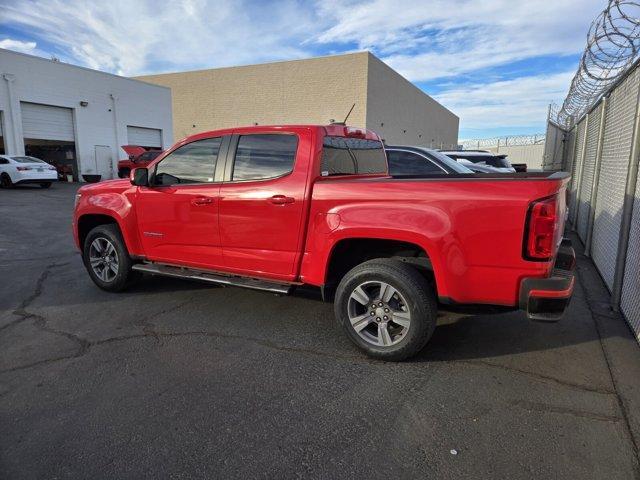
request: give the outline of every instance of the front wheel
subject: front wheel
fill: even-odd
[[[10,177],[7,173],[2,173],[2,175],[0,175],[0,187],[5,188],[10,188],[14,185]]]
[[[86,268],[93,282],[101,289],[112,292],[117,292],[126,288],[132,278],[132,262],[118,228],[115,224],[99,225],[92,229],[85,239],[83,251],[83,260]]]
[[[334,308],[337,319],[353,342],[370,356],[381,360],[396,361],[407,359],[422,350],[432,335],[436,325],[437,304],[433,290],[423,276],[413,267],[397,260],[385,259],[376,259],[359,264],[345,275],[337,288]]]

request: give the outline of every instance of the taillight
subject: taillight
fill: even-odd
[[[19,166],[15,168],[19,171],[27,171],[32,169],[29,167],[23,167]]]
[[[366,137],[366,132],[365,130],[353,127],[349,127],[345,126],[344,129],[344,133],[345,137],[365,139]]]
[[[523,254],[526,260],[545,261],[550,260],[554,254],[560,222],[559,216],[557,195],[532,202],[529,208],[526,226],[524,248]]]

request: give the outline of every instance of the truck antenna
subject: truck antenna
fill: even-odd
[[[357,103],[354,103],[349,111],[346,116],[343,122],[341,122],[345,125],[354,108],[356,104]]]

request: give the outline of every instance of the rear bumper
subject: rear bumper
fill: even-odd
[[[560,247],[551,276],[546,278],[532,277],[523,279],[520,286],[519,301],[519,307],[526,312],[530,320],[557,322],[562,316],[572,296],[575,280],[574,272],[576,263],[574,250],[569,239],[564,239]]]

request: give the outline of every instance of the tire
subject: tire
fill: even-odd
[[[10,177],[7,173],[2,173],[2,175],[0,175],[0,186],[3,188],[11,188],[13,187],[13,183]]]
[[[118,292],[127,288],[135,277],[134,273],[131,268],[133,264],[125,245],[118,227],[114,224],[107,224],[94,227],[86,237],[83,247],[83,262],[93,282],[101,289],[111,292]]]
[[[52,182],[42,182],[44,183],[40,183],[40,187],[44,189],[50,188],[52,184]]]
[[[351,340],[370,357],[388,361],[400,361],[412,357],[424,348],[435,330],[437,311],[437,304],[434,292],[424,277],[413,267],[400,261],[388,259],[375,259],[363,263],[355,267],[344,276],[337,288],[334,306],[336,318]]]

